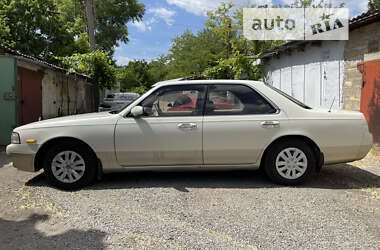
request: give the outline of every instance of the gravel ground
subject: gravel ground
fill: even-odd
[[[105,175],[104,180],[88,188],[74,192],[65,192],[48,187],[42,173],[27,173],[19,171],[7,165],[9,160],[4,153],[0,153],[0,249],[173,249],[380,249],[380,158],[367,158],[359,162],[323,167],[321,174],[315,174],[307,184],[297,187],[285,187],[272,184],[258,171],[183,173],[129,173]]]

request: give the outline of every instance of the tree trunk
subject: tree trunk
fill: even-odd
[[[95,50],[95,36],[94,21],[93,4],[93,0],[85,0],[86,7],[87,25],[87,29],[89,40],[91,52]]]

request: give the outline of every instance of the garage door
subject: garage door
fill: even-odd
[[[12,131],[17,125],[17,89],[16,78],[17,74],[16,69],[16,61],[14,58],[2,56],[0,58],[0,96],[0,112],[1,116],[0,129],[0,145],[6,145],[10,143],[10,135]]]

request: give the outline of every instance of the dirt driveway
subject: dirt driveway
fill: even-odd
[[[75,192],[60,191],[47,186],[42,173],[25,173],[8,166],[9,160],[4,153],[0,153],[0,249],[165,249],[326,249],[379,249],[380,243],[380,158],[367,158],[359,162],[325,167],[320,174],[316,174],[307,184],[297,187],[285,187],[272,184],[258,171],[190,173],[142,173],[106,175],[103,181],[83,190]]]

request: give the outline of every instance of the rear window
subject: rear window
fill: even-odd
[[[288,99],[299,106],[305,109],[313,109],[295,98],[276,88],[268,84],[265,85],[267,86],[275,91]]]

